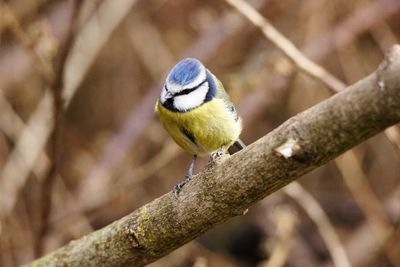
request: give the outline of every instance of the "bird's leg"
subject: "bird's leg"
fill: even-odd
[[[212,160],[215,160],[225,154],[225,145],[223,145],[220,147],[221,148],[211,153],[211,155],[210,155]]]
[[[193,170],[195,162],[197,158],[197,155],[194,155],[189,166],[187,173],[183,179],[173,188],[173,194],[177,197],[179,193],[185,184],[186,184],[192,179],[193,175]]]

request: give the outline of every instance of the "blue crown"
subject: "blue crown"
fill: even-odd
[[[193,58],[185,58],[176,64],[170,72],[167,78],[168,82],[177,84],[182,85],[191,84],[189,83],[193,82],[200,73],[203,67],[202,63],[198,60]]]

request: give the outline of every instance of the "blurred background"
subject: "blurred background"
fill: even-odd
[[[198,58],[223,82],[244,121],[243,140],[250,144],[295,114],[333,95],[324,84],[300,72],[260,32],[224,1],[154,0],[79,0],[75,1],[37,0],[0,0],[0,266],[15,266],[20,265],[110,223],[170,190],[183,176],[191,157],[175,145],[153,114],[154,105],[166,73],[180,59],[188,56]],[[251,207],[246,215],[228,221],[156,262],[150,266],[343,266],[338,259],[354,266],[400,266],[400,128],[395,126],[365,142],[336,160],[299,179],[304,188],[292,187],[277,192]],[[251,4],[308,57],[321,65],[343,82],[351,84],[374,71],[382,60],[386,51],[400,39],[400,0],[250,0]],[[195,168],[199,172],[209,159],[205,157]]]

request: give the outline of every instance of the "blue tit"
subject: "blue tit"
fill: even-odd
[[[194,165],[197,156],[203,156],[211,153],[212,160],[225,153],[227,148],[231,154],[243,148],[244,144],[239,138],[242,128],[242,124],[234,106],[220,81],[198,60],[193,58],[185,58],[176,64],[167,76],[165,84],[162,88],[155,107],[155,111],[164,127],[178,145],[186,151],[193,155],[187,174],[183,180],[174,187],[173,192],[176,196],[184,185],[191,179]]]

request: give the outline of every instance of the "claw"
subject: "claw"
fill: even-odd
[[[172,191],[172,192],[176,198],[177,198],[180,192],[184,186],[185,185],[191,180],[193,176],[186,175],[183,180],[176,185],[174,187]]]
[[[220,151],[216,151],[211,153],[211,158],[214,160],[222,156],[224,154]]]
[[[215,160],[220,157],[224,155],[225,153],[225,146],[223,146],[225,145],[221,146],[221,148],[216,151],[212,152],[210,156],[211,156],[212,160]]]

